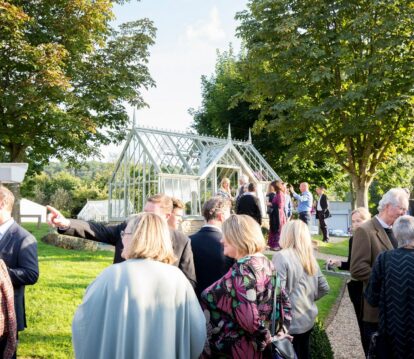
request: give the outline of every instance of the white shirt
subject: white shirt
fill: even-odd
[[[393,227],[391,226],[390,226],[386,223],[377,215],[375,216],[383,228],[387,228],[391,229]]]
[[[13,218],[12,218],[8,220],[1,225],[0,226],[0,241],[9,229],[14,223],[15,222]]]
[[[322,208],[320,204],[321,198],[321,196],[320,196],[317,203],[317,211],[322,211]]]

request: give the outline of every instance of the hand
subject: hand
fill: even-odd
[[[332,259],[333,258],[329,258],[328,260],[328,264],[331,266],[339,267],[342,264],[341,261]]]
[[[278,332],[276,336],[275,336],[277,340],[280,339],[278,340],[285,338],[286,338],[291,341],[293,340],[293,336],[292,336],[287,333],[286,333],[282,330]]]
[[[47,216],[47,223],[51,226],[57,228],[66,229],[70,227],[70,220],[64,217],[57,209],[53,207],[48,205],[46,207],[49,212]]]

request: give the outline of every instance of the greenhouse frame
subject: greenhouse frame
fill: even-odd
[[[229,177],[234,194],[238,187],[238,180],[242,174],[247,174],[250,182],[254,182],[257,187],[257,194],[262,207],[262,213],[266,214],[265,207],[265,194],[269,183],[279,177],[252,144],[250,133],[248,141],[232,140],[230,126],[227,139],[142,127],[133,127],[129,133],[126,143],[115,168],[109,184],[109,200],[108,215],[109,221],[123,221],[129,214],[141,212],[148,197],[158,193],[163,193],[182,200],[186,206],[186,215],[200,216],[203,203],[216,193],[223,177]]]

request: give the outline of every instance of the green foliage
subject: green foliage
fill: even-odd
[[[34,234],[38,241],[38,248],[40,272],[39,282],[32,286],[27,286],[25,295],[28,327],[19,334],[19,357],[34,358],[74,358],[71,340],[71,324],[76,308],[80,304],[86,288],[97,276],[100,272],[112,263],[113,253],[105,251],[94,252],[67,250],[48,245],[39,240],[48,232],[48,226],[43,224],[39,230],[34,224],[24,224],[25,228]]]
[[[268,128],[259,129],[259,110],[250,108],[252,104],[236,97],[249,89],[248,81],[243,74],[242,68],[244,60],[242,56],[236,56],[231,48],[226,52],[218,53],[215,72],[210,78],[202,76],[202,105],[198,110],[191,109],[190,113],[194,120],[193,127],[199,134],[226,137],[229,123],[231,125],[232,137],[237,139],[248,140],[248,128],[254,128],[252,135],[252,142],[276,172],[284,181],[298,185],[301,181],[306,181],[315,186],[320,185],[328,186],[335,182],[336,178],[341,175],[339,166],[337,166],[323,153],[310,159],[303,159],[295,147],[282,141],[278,133]]]
[[[138,108],[145,105],[140,90],[154,85],[146,65],[149,54],[148,50],[155,36],[155,29],[151,21],[143,19],[121,25],[117,32],[109,25],[114,17],[112,10],[115,1],[107,0],[63,1],[45,0],[41,2],[32,0],[0,0],[0,162],[15,162],[30,161],[30,171],[37,170],[52,157],[75,162],[97,152],[99,145],[119,141],[125,134],[128,119],[124,105],[125,101]]]
[[[411,192],[414,187],[414,155],[410,154],[404,155],[398,154],[384,165],[381,168],[376,179],[372,184],[369,192],[371,200],[369,209],[372,214],[376,214],[378,204],[383,195],[390,189],[394,187],[408,188]]]
[[[350,176],[357,194],[358,205],[367,205],[367,190],[382,164],[391,160],[399,153],[405,153],[413,148],[414,122],[413,104],[414,66],[413,38],[414,20],[414,8],[409,1],[394,2],[374,1],[328,1],[254,0],[248,3],[248,10],[239,13],[237,17],[241,22],[238,32],[248,51],[241,71],[248,77],[248,85],[241,99],[252,103],[254,108],[260,111],[259,120],[255,124],[255,130],[276,132],[282,142],[297,147],[297,153],[306,158],[313,158],[316,154],[329,152],[332,157]]]
[[[88,200],[108,199],[108,182],[113,170],[113,164],[105,163],[107,164],[90,161],[77,168],[70,167],[66,164],[62,163],[53,163],[45,168],[43,172],[39,174],[27,177],[23,183],[21,190],[22,196],[43,205],[49,204],[60,210],[66,216],[74,218],[79,213]]]
[[[311,347],[311,357],[321,359],[333,359],[334,356],[330,342],[322,323],[317,319],[313,328],[310,339]]]

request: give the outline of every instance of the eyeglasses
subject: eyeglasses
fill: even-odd
[[[130,232],[121,231],[120,236],[121,234],[121,238],[122,238],[126,235],[132,235],[132,233]]]

